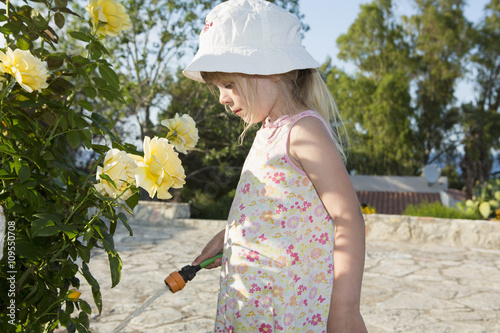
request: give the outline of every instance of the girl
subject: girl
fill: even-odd
[[[200,48],[184,72],[187,77],[214,85],[219,92],[220,102],[248,124],[262,123],[245,163],[230,212],[227,227],[213,238],[194,261],[193,266],[223,250],[223,257],[208,268],[222,266],[215,332],[366,332],[365,326],[359,310],[361,285],[364,263],[364,222],[357,199],[344,166],[342,141],[338,133],[341,122],[329,91],[316,70],[319,65],[301,45],[299,20],[282,8],[262,0],[230,0],[215,7],[209,14],[200,37]]]

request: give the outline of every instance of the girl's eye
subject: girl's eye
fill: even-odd
[[[224,88],[229,89],[231,89],[233,87],[233,83],[225,83],[223,84]]]

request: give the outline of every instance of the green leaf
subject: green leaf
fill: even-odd
[[[80,146],[81,142],[80,130],[73,130],[69,132],[65,134],[65,136],[68,143],[73,149],[75,149]]]
[[[42,219],[35,220],[31,225],[31,231],[32,237],[38,237],[51,236],[56,234],[60,232],[62,230],[57,226],[55,225],[54,221],[45,219],[46,218],[40,218]]]
[[[115,252],[108,252],[108,258],[110,266],[111,277],[112,283],[111,288],[115,287],[119,282],[121,278],[122,263],[121,259],[117,253]]]
[[[31,175],[30,167],[26,161],[20,159],[16,159],[14,163],[15,170],[18,176],[20,181],[23,182],[29,179]]]
[[[25,51],[30,49],[32,45],[30,41],[26,38],[21,36],[16,39],[16,46],[20,49]]]
[[[479,211],[480,213],[485,219],[488,218],[491,213],[491,207],[489,203],[487,202],[482,202],[479,206]]]
[[[93,99],[96,97],[97,93],[95,88],[90,86],[88,86],[83,88],[85,94],[88,98]]]
[[[65,261],[67,262],[64,262],[60,273],[63,278],[70,278],[74,276],[77,273],[78,269],[78,265],[77,265],[70,261]]]
[[[104,98],[110,102],[114,102],[116,100],[120,100],[118,101],[124,102],[123,97],[118,91],[111,89],[104,89],[100,88],[102,89],[98,89],[100,95]]]
[[[102,56],[102,52],[99,49],[91,47],[89,49],[90,54],[90,58],[94,60],[98,60]],[[89,46],[91,45],[90,43]]]
[[[71,10],[67,8],[64,8],[60,7],[57,9],[61,12],[67,13],[78,17],[81,18],[82,18],[79,14],[74,12]]]
[[[86,129],[85,129],[81,131],[82,141],[82,142],[85,146],[85,147],[89,148],[92,144],[92,134],[90,130]]]
[[[108,66],[106,65],[102,65],[99,67],[99,71],[101,75],[101,77],[107,81],[107,83],[118,89],[119,89],[119,79],[115,72]]]
[[[115,252],[114,243],[113,237],[107,232],[99,228],[100,233],[102,237],[101,242],[103,245],[105,250],[109,253]]]
[[[32,21],[35,27],[39,30],[45,30],[49,28],[48,22],[39,14],[32,17]]]
[[[61,67],[64,63],[64,59],[56,58],[52,58],[50,57],[46,59],[47,65],[49,70],[54,70]]]
[[[88,329],[82,324],[78,322],[76,322],[75,325],[78,332],[79,333],[89,333]]]
[[[110,234],[113,235],[114,235],[116,229],[117,223],[117,221],[113,219],[112,219],[108,222],[110,222]]]
[[[90,314],[91,314],[92,311],[90,305],[84,300],[79,299],[78,302],[81,308],[85,313]]]
[[[90,249],[87,247],[81,244],[78,244],[77,246],[77,250],[78,254],[82,259],[84,262],[88,263],[90,260]]]
[[[90,37],[87,33],[78,31],[72,31],[68,34],[72,37],[79,40],[86,42],[90,42],[91,38]]]
[[[116,190],[117,188],[117,186],[113,179],[108,175],[104,173],[99,174],[100,178],[105,180],[111,184]]]
[[[121,211],[118,215],[118,218],[129,232],[129,235],[132,236],[133,236],[133,232],[128,222],[127,216],[122,212]]]
[[[79,100],[78,102],[78,106],[79,105],[85,109],[89,111],[93,111],[93,107],[91,103],[85,100]]]
[[[88,313],[85,311],[79,313],[78,318],[80,322],[84,327],[85,328],[85,332],[88,332],[89,324],[90,324],[89,322]]]
[[[32,260],[38,260],[42,259],[45,254],[45,252],[43,248],[32,243],[33,242],[27,241],[17,241],[16,244],[16,255],[20,257],[26,258]]]
[[[63,28],[65,23],[65,19],[64,15],[59,12],[56,12],[54,16],[54,21],[57,27],[61,29]]]
[[[86,58],[82,56],[78,55],[76,55],[71,57],[72,62],[78,66],[79,66],[78,68],[82,67],[78,65],[87,65],[90,61]]]
[[[71,323],[70,315],[68,313],[64,312],[60,312],[59,315],[59,320],[62,325],[66,327],[68,327]]]
[[[55,0],[55,6],[58,7],[63,7],[61,8],[67,7],[67,2],[68,4],[67,0]]]
[[[97,281],[92,275],[90,272],[88,265],[84,262],[82,264],[82,274],[91,287],[93,295],[94,301],[99,312],[100,315],[102,311],[102,298],[100,290],[100,287]]]

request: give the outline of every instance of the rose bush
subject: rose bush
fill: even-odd
[[[70,9],[66,0],[43,1],[7,2],[8,6],[0,9],[0,29],[6,44],[0,48],[0,169],[0,204],[3,210],[9,235],[9,248],[4,246],[0,263],[0,326],[3,332],[51,332],[60,327],[66,327],[68,332],[88,332],[91,309],[86,300],[93,298],[99,313],[102,308],[100,287],[89,268],[92,250],[97,248],[108,254],[112,288],[120,281],[122,262],[114,246],[113,235],[118,223],[122,223],[132,235],[124,210],[131,213],[140,196],[128,184],[129,169],[121,153],[111,153],[105,164],[117,162],[114,166],[104,166],[99,171],[100,186],[104,189],[105,196],[95,188],[97,166],[112,147],[136,155],[136,147],[121,142],[112,134],[113,123],[94,112],[90,101],[97,100],[118,104],[124,101],[118,76],[108,60],[111,56],[97,30],[102,26],[106,35],[116,34],[128,25],[121,11],[118,19],[122,21],[117,29],[116,16],[96,28],[90,26],[75,30],[65,26],[68,16],[87,24],[84,13],[77,13]],[[80,168],[74,159],[78,149],[94,152],[98,158],[89,170]],[[82,276],[91,287],[92,295],[77,295]],[[132,193],[124,203],[113,199],[126,184],[125,191],[120,198],[128,196],[127,190],[132,189]],[[75,46],[67,50],[61,49],[59,34],[64,34],[65,42]],[[13,289],[6,288],[7,277],[15,281]],[[112,14],[105,5],[101,12],[108,16]],[[114,186],[121,188],[107,193]]]

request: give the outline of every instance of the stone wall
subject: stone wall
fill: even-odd
[[[391,240],[438,244],[458,247],[500,250],[500,222],[485,221],[479,220],[467,220],[445,219],[425,217],[418,217],[394,215],[371,214],[365,215],[366,231],[367,239],[390,241]]]
[[[178,219],[185,219],[190,217],[190,211],[189,204],[185,203],[175,203],[156,201],[139,201],[139,204],[133,209],[133,216],[129,217],[129,222],[136,224],[163,225],[172,225]]]

